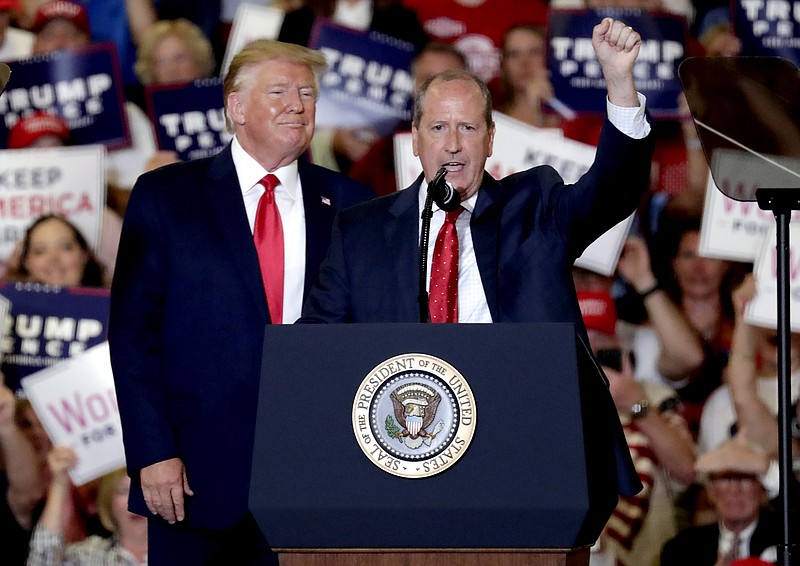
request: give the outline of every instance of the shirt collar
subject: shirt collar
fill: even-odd
[[[244,150],[235,135],[231,147],[232,158],[234,163],[242,194],[247,196],[268,172],[249,154]],[[285,166],[271,172],[277,176],[288,196],[293,199],[297,199],[299,179],[297,160]]]
[[[735,536],[736,536],[734,532],[730,530],[720,521],[719,525],[721,540],[726,541],[726,546],[730,547],[733,542]],[[756,519],[740,532],[738,536],[740,540],[749,540],[753,533],[759,521]]]

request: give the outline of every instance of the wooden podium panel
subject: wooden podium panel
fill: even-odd
[[[488,549],[484,550],[468,549],[324,549],[278,549],[280,566],[587,566],[589,562],[589,546],[573,549]]]

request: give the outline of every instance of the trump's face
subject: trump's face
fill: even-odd
[[[263,62],[246,71],[249,75],[243,82],[245,87],[228,95],[228,108],[235,125],[236,135],[243,148],[270,172],[297,159],[309,145],[314,132],[316,101],[316,81],[310,68],[306,65],[285,60],[276,59]]]
[[[411,126],[414,155],[418,156],[422,164],[426,180],[430,181],[442,166],[447,170],[446,178],[459,192],[463,201],[476,193],[481,183],[486,160],[492,153],[494,126],[487,124],[485,114],[485,103],[479,87],[472,80],[462,79],[443,81],[434,79],[427,89],[418,125]]]

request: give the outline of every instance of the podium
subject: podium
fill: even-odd
[[[623,432],[603,375],[570,323],[539,324],[389,324],[269,326],[266,330],[249,505],[269,544],[281,555],[281,565],[353,564],[410,565],[466,564],[572,566],[588,564],[588,547],[595,542],[617,503],[618,486],[616,449]],[[385,385],[377,368],[394,357],[432,356],[451,364],[469,384],[473,397],[474,435],[457,461],[439,474],[410,478],[388,473],[371,460],[357,438],[353,421],[356,397]],[[420,465],[400,459],[402,468]]]

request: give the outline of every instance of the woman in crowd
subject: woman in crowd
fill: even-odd
[[[41,518],[34,530],[27,566],[56,566],[64,564],[79,565],[105,564],[134,565],[145,564],[147,552],[147,519],[127,511],[127,501],[130,482],[125,469],[120,469],[105,476],[100,480],[97,501],[98,510],[103,526],[113,534],[111,538],[93,535],[77,543],[65,544],[62,530],[64,506],[71,486],[68,471],[77,464],[77,458],[73,450],[65,446],[54,447],[47,459],[52,476],[47,499]]]
[[[216,65],[212,46],[199,27],[184,18],[159,21],[144,34],[137,53],[135,71],[143,86],[184,83],[212,76]],[[179,160],[177,152],[161,150],[155,152],[147,162],[146,169],[150,170]]]
[[[684,405],[684,415],[695,435],[699,426],[700,412],[707,397],[721,382],[722,369],[726,366],[734,318],[730,298],[731,280],[737,275],[729,262],[702,257],[698,254],[700,219],[695,217],[679,217],[667,212],[659,231],[660,244],[656,258],[663,258],[663,266],[650,268],[648,260],[642,264],[648,269],[634,269],[631,258],[624,253],[617,271],[633,288],[644,304],[649,324],[637,326],[634,336],[634,350],[637,361],[637,378],[668,383],[677,390]],[[646,247],[638,246],[639,255],[648,255]]]
[[[18,257],[10,260],[4,278],[10,281],[35,282],[52,285],[71,286],[99,287],[104,285],[102,266],[95,257],[83,235],[71,222],[58,215],[48,214],[40,217],[27,229],[18,252]]]
[[[215,61],[211,44],[198,27],[184,18],[160,21],[147,30],[138,49],[135,70],[142,84],[146,86],[150,85],[188,82],[212,76],[215,66]]]
[[[61,521],[60,531],[64,540],[68,543],[75,542],[82,540],[92,533],[102,533],[106,531],[98,520],[95,502],[97,494],[97,487],[96,482],[90,482],[82,486],[77,487],[71,484],[62,504]],[[15,421],[18,427],[26,437],[33,448],[37,464],[46,487],[50,485],[51,479],[51,471],[48,464],[48,457],[53,448],[51,441],[29,401],[25,399],[18,399],[16,403]],[[46,490],[37,506],[37,517],[41,511],[47,495]]]
[[[498,93],[499,111],[535,127],[559,127],[561,120],[555,113],[546,111],[546,106],[554,97],[552,85],[548,77],[545,55],[545,34],[543,28],[530,24],[520,24],[512,27],[505,33],[503,41],[501,69],[502,77],[502,92]]]

